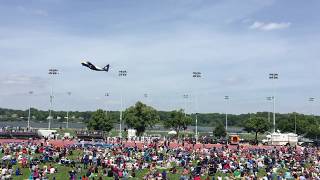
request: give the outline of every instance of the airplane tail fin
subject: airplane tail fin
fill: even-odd
[[[102,69],[108,72],[109,70],[110,65],[109,64],[107,65]]]

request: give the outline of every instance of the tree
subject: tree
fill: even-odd
[[[320,136],[320,129],[318,125],[311,125],[307,126],[306,138],[307,137],[312,139],[316,139],[317,140]]]
[[[156,110],[153,108],[142,103],[143,102],[138,101],[134,106],[132,106],[125,110],[124,115],[124,119],[129,128],[132,128],[136,130],[138,136],[141,136],[145,131],[147,127],[151,127],[156,124],[159,120],[159,116]]]
[[[106,113],[106,112],[101,109],[98,109],[97,111],[92,114],[91,118],[88,123],[87,125],[88,129],[93,130],[97,130],[109,132],[113,127],[113,122],[109,116],[107,118]]]
[[[170,115],[169,119],[164,122],[165,127],[168,128],[172,128],[176,131],[177,135],[178,138],[180,130],[186,130],[188,125],[191,125],[192,121],[192,118],[188,116],[185,116],[185,114],[183,110],[181,109],[177,111],[176,110],[171,112]]]
[[[213,135],[218,138],[226,137],[227,133],[224,125],[223,125],[220,121],[215,128],[213,132]]]
[[[277,118],[277,129],[278,129],[282,132],[294,132],[294,116],[287,115],[289,116],[285,117],[281,117]]]
[[[258,133],[263,133],[269,130],[270,124],[266,118],[260,117],[253,117],[245,121],[244,126],[244,130],[248,132],[254,132],[255,134],[255,142],[258,143],[258,141],[257,137]]]

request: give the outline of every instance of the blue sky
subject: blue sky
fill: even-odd
[[[34,107],[48,110],[50,88],[53,84],[54,95],[54,109],[93,110],[100,108],[115,110],[120,109],[120,98],[122,93],[124,100],[124,106],[127,107],[141,100],[161,110],[170,110],[184,107],[183,94],[191,94],[186,103],[188,112],[221,112],[242,113],[271,110],[273,105],[265,100],[267,96],[272,96],[272,81],[268,79],[268,73],[279,72],[279,80],[274,82],[277,112],[319,113],[319,73],[320,17],[318,12],[320,1],[314,0],[306,2],[298,0],[173,0],[118,0],[49,0],[45,1],[35,0],[26,1],[14,0],[0,0],[0,107],[26,109],[30,104]],[[108,73],[91,71],[81,66],[81,60],[88,60],[99,66],[110,64],[112,70]],[[57,68],[61,73],[51,79],[48,74],[48,68]],[[192,71],[202,71],[202,79],[192,79]],[[128,70],[128,76],[122,79],[118,77],[118,70]],[[223,98],[226,94],[230,96],[229,104],[224,103]],[[316,97],[313,103],[308,102],[308,97]],[[28,95],[29,90],[35,91],[32,96]],[[109,98],[103,95],[109,91]],[[68,91],[72,92],[71,96],[66,95]],[[143,97],[146,92],[149,98]]]

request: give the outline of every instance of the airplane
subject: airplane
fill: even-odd
[[[81,62],[82,65],[87,67],[92,70],[97,71],[104,71],[108,72],[109,70],[110,65],[109,64],[102,68],[96,66],[91,63],[92,62],[87,61],[85,62]]]

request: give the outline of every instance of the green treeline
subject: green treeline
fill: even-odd
[[[317,136],[320,123],[320,117],[316,116],[294,113],[282,114],[276,113],[276,128],[283,132],[295,132],[295,128],[298,134],[309,134],[309,136]],[[225,124],[225,114],[215,113],[199,113],[198,116],[198,125],[205,127],[215,127],[219,124]],[[244,127],[245,121],[253,117],[262,117],[268,119],[268,112],[258,112],[256,113],[235,115],[233,114],[228,114],[228,126],[239,127]],[[28,110],[17,110],[0,108],[0,121],[20,121],[27,120],[28,116]],[[88,123],[91,118],[93,111],[87,111],[83,112],[75,111],[71,111],[69,114],[69,122],[81,122]],[[31,115],[32,121],[45,121],[48,116],[48,111],[39,110],[31,107]],[[67,114],[67,111],[52,111],[53,118],[59,121],[64,121]],[[157,111],[160,119],[159,123],[164,125],[166,120],[170,119],[171,112]],[[111,122],[118,122],[120,113],[117,111],[108,111],[107,114]],[[190,125],[195,125],[195,114],[191,114],[192,121]],[[270,123],[272,123],[272,113],[270,113]]]

